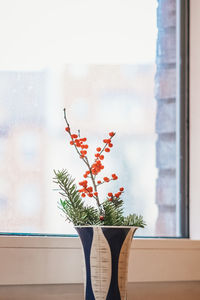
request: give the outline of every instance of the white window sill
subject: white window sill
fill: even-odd
[[[0,236],[0,263],[2,272],[0,272],[0,285],[15,284],[53,284],[80,283],[83,281],[82,276],[82,263],[81,265],[82,254],[80,242],[78,238],[42,237],[16,237]],[[200,240],[178,239],[134,239],[131,250],[129,268],[129,282],[192,281],[200,280]]]

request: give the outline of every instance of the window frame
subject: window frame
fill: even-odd
[[[200,280],[200,220],[199,216],[200,206],[199,196],[200,192],[199,178],[200,158],[200,144],[199,140],[200,120],[198,112],[200,111],[199,94],[200,62],[199,51],[200,53],[200,41],[198,28],[200,28],[200,2],[195,0],[190,0],[190,18],[191,22],[190,31],[190,91],[187,90],[190,95],[190,140],[189,142],[190,154],[189,164],[190,178],[188,189],[190,196],[190,239],[135,239],[131,251],[129,271],[129,282],[167,281],[185,281]],[[0,261],[3,272],[0,273],[0,285],[29,284],[77,283],[82,282],[81,267],[81,248],[79,238],[15,236],[0,236]]]
[[[177,164],[178,181],[177,182],[177,203],[176,205],[178,213],[177,224],[177,237],[185,238],[189,238],[189,57],[189,0],[177,0],[177,11],[179,12],[177,15],[177,34],[180,38],[177,42],[177,58],[182,58],[177,60],[177,93],[176,97],[177,109],[176,108],[178,121],[177,128],[177,132],[180,133],[180,146],[177,142],[177,157],[180,158]],[[10,234],[11,235],[28,235],[33,236],[44,235],[46,234],[24,233],[8,233],[0,232],[0,235]],[[48,236],[63,236],[63,234],[48,234]],[[142,238],[146,238],[146,236],[138,236]],[[168,236],[159,236],[164,238]],[[68,236],[74,236],[69,234]],[[153,236],[149,237],[153,239]]]
[[[179,166],[180,178],[177,184],[178,188],[177,199],[180,199],[180,232],[181,236],[185,238],[189,238],[189,51],[190,27],[189,29],[190,21],[190,0],[178,0],[177,3],[177,25],[177,36],[179,35],[180,39],[177,43],[177,109],[178,114],[177,115],[178,122],[177,127],[177,132],[180,131],[180,144],[178,148],[178,157],[180,157]]]

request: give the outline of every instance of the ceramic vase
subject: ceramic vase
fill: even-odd
[[[132,239],[137,227],[115,226],[75,226],[81,240],[84,257],[84,300],[127,300],[127,288],[128,266],[128,261]]]

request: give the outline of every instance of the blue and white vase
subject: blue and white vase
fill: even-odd
[[[84,254],[85,273],[84,280],[84,300],[126,300],[127,294],[128,261],[132,239],[137,227],[119,226],[75,226],[81,240]]]

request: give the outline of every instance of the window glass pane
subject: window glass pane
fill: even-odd
[[[65,168],[76,178],[77,186],[85,169],[71,145],[64,129],[63,108],[66,107],[69,120],[74,131],[81,130],[81,134],[87,137],[90,145],[89,154],[91,158],[97,146],[101,146],[104,139],[111,130],[117,132],[112,150],[105,158],[105,168],[100,177],[114,172],[118,174],[119,180],[111,184],[102,186],[100,193],[103,199],[110,189],[116,189],[120,186],[124,186],[125,213],[134,212],[143,215],[148,225],[144,230],[138,230],[138,235],[151,236],[179,236],[179,200],[176,196],[176,167],[177,163],[176,152],[176,99],[176,1],[138,0],[99,1],[45,0],[16,1],[1,1],[0,22],[1,47],[0,52],[0,142],[0,232],[48,233],[59,234],[75,233],[72,225],[67,223],[57,207],[59,196],[52,181],[53,170]]]

